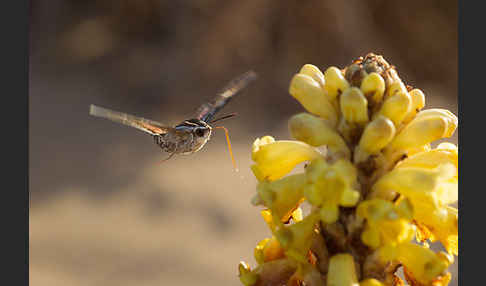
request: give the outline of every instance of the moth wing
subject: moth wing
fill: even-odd
[[[198,109],[196,113],[196,118],[206,122],[210,122],[214,115],[218,112],[236,95],[253,81],[257,78],[257,74],[253,71],[249,71],[236,78],[229,82],[217,95],[212,101],[202,104]]]
[[[151,120],[112,110],[94,105],[92,104],[90,107],[90,115],[97,117],[103,118],[128,126],[133,127],[146,133],[153,135],[159,135],[164,134],[168,132],[174,128],[165,125],[156,121]]]

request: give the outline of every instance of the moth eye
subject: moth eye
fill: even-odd
[[[203,137],[205,132],[204,133],[204,129],[198,128],[200,129],[196,129],[195,134],[200,137]]]

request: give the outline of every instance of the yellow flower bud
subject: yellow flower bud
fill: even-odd
[[[395,94],[400,93],[407,93],[407,90],[403,82],[399,81],[395,81],[388,87],[387,96],[388,97],[394,96]]]
[[[284,249],[281,246],[277,239],[273,235],[272,238],[268,238],[264,239],[258,243],[254,250],[254,257],[258,264],[263,264],[263,263],[283,258],[285,257]]]
[[[243,261],[241,261],[238,266],[239,274],[240,281],[246,286],[250,286],[254,285],[257,281],[259,276],[251,272],[249,265]]]
[[[312,77],[322,88],[325,84],[324,74],[315,66],[311,64],[305,64],[298,73],[306,75]]]
[[[421,146],[442,138],[451,137],[457,126],[457,117],[453,114],[449,112],[444,112],[437,110],[426,110],[418,113],[416,117],[401,130],[390,144],[390,149],[401,150],[405,150]]]
[[[368,122],[368,101],[359,88],[355,87],[351,87],[343,91],[340,97],[340,105],[342,113],[346,121],[353,123],[363,124]]]
[[[405,123],[407,123],[413,119],[416,115],[425,105],[425,96],[421,90],[417,89],[414,89],[409,92],[412,102],[410,110],[403,121]]]
[[[364,95],[368,98],[375,104],[379,103],[382,99],[384,94],[385,88],[385,82],[383,78],[377,73],[375,72],[371,72],[373,73],[368,74],[362,81],[360,89],[363,91]]]
[[[265,238],[258,243],[254,250],[254,255],[255,259],[258,264],[262,264],[266,261],[264,261],[265,255],[264,257],[263,249],[270,239],[271,238]]]
[[[325,93],[325,92],[314,79],[307,75],[301,74],[296,74],[293,78],[290,85],[289,89],[289,93],[301,103],[303,107],[311,113],[319,116],[329,121],[332,126],[335,126],[337,122],[337,112],[335,108],[331,103]]]
[[[409,112],[412,104],[412,100],[409,94],[405,91],[400,90],[395,93],[384,100],[383,105],[377,115],[382,115],[392,120],[397,127],[403,120]]]
[[[286,255],[304,263],[307,261],[306,256],[309,250],[312,243],[312,237],[314,232],[315,226],[319,219],[318,215],[314,213],[311,213],[301,221],[296,223],[289,226],[282,226],[276,231],[275,235],[278,240],[280,244],[286,251]]]
[[[380,150],[384,148],[393,138],[395,134],[395,127],[392,121],[385,117],[380,115],[371,122],[366,126],[360,139],[359,144],[355,150],[355,154],[354,161],[357,163],[364,161],[371,155],[377,154]]]
[[[449,127],[445,132],[444,137],[451,137],[454,132],[458,124],[458,119],[453,113],[448,110],[444,109],[439,109],[435,108],[437,109],[429,109],[420,111],[416,116],[416,119],[435,118],[440,117],[445,119],[448,123],[448,127]]]
[[[264,220],[265,221],[272,232],[273,233],[277,227],[272,214],[271,210],[267,209],[261,211],[261,214]],[[276,222],[280,225],[279,221],[277,220]]]
[[[344,77],[342,73],[338,68],[334,67],[330,67],[324,72],[325,84],[324,88],[327,92],[330,99],[332,100],[336,98],[339,92],[343,92],[345,90],[349,87],[349,83],[347,81]]]
[[[265,181],[260,182],[257,187],[257,192],[263,201],[265,206],[271,210],[272,215],[283,221],[287,221],[290,217],[292,213],[304,199],[303,192],[303,188],[306,182],[305,174],[296,174],[298,175],[293,175],[280,179],[271,182]]]
[[[252,165],[251,168],[255,176],[259,181],[266,180],[272,181],[281,178],[291,171],[296,165],[302,162],[312,160],[321,157],[321,153],[319,151],[305,143],[297,141],[275,141],[271,136],[266,136],[255,140],[252,147],[252,159],[257,164]]]
[[[329,125],[326,121],[322,119],[307,113],[301,113],[291,117],[289,121],[289,129],[292,136],[296,139],[304,142],[312,146],[319,146],[326,145],[332,153],[344,154],[342,155],[349,158],[350,152],[344,140],[334,128]]]
[[[361,241],[362,239],[363,243],[374,249],[378,248],[381,244],[382,242],[379,231],[375,228],[367,228],[362,232],[361,237]]]
[[[360,197],[359,191],[358,193],[357,191],[350,189],[344,189],[341,194],[340,201],[339,199],[339,204],[344,207],[351,207],[355,205],[358,201]]]
[[[321,207],[319,212],[321,221],[327,224],[330,224],[336,222],[338,218],[339,214],[339,210],[337,204],[333,204],[328,202],[325,202]]]
[[[384,284],[378,280],[377,280],[373,278],[369,278],[364,280],[359,283],[359,286],[384,286]]]
[[[456,122],[453,124],[457,125],[457,117],[451,112],[449,110],[437,108],[435,108],[431,109],[423,110],[418,113],[417,114],[417,118],[442,116],[446,118],[451,121]]]
[[[359,286],[354,263],[353,257],[349,254],[338,254],[331,257],[329,264],[329,269],[327,277],[327,286]]]

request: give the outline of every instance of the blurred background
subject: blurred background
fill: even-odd
[[[249,205],[257,182],[249,170],[251,145],[255,138],[268,134],[280,139],[288,139],[287,118],[303,109],[287,92],[290,79],[305,63],[312,63],[324,70],[331,65],[343,67],[369,52],[380,54],[396,67],[406,83],[426,92],[427,107],[448,108],[457,115],[457,1],[447,0],[421,1],[334,1],[312,0],[273,1],[201,0],[51,0],[31,2],[30,77],[30,283],[36,286],[51,285],[240,285],[237,275],[237,263],[242,259],[254,266],[253,249],[256,243],[270,234],[256,207]],[[259,79],[226,107],[223,113],[237,112],[239,117],[223,122],[229,130],[239,172],[233,171],[223,131],[217,130],[211,140],[200,152],[189,156],[179,156],[161,164],[166,155],[153,143],[153,139],[136,130],[89,116],[88,111],[91,103],[156,120],[171,125],[190,117],[200,104],[210,99],[231,79],[249,69],[259,72]],[[457,285],[457,262],[452,268],[454,278],[450,285]],[[451,141],[457,144],[457,131]]]

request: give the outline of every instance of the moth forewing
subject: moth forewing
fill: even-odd
[[[253,81],[257,78],[257,74],[253,71],[249,71],[232,80],[214,97],[212,101],[202,104],[198,109],[196,113],[196,118],[206,122],[210,122],[216,114],[219,111],[236,95]]]
[[[132,115],[101,107],[91,104],[90,109],[90,115],[97,117],[103,118],[128,126],[133,127],[140,130],[153,135],[160,135],[169,132],[172,128],[155,121]]]

